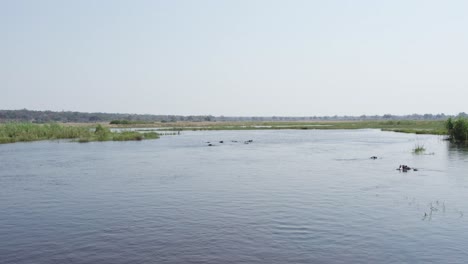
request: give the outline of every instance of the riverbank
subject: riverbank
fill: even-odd
[[[436,121],[426,121],[391,120],[387,121],[334,121],[312,122],[166,122],[164,123],[160,122],[140,124],[123,125],[105,124],[112,128],[153,128],[159,131],[179,131],[190,130],[194,131],[201,130],[250,130],[271,129],[275,130],[280,129],[364,129],[369,128],[376,129],[380,129],[384,131],[392,131],[406,133],[425,134],[446,135],[447,131],[445,127],[445,121],[438,120]]]
[[[0,143],[26,142],[30,141],[64,139],[70,139],[78,142],[105,141],[119,141],[153,139],[159,138],[159,134],[153,131],[189,131],[214,130],[265,130],[298,129],[304,130],[311,129],[319,129],[323,130],[330,129],[379,129],[386,131],[421,134],[446,135],[445,121],[426,121],[391,120],[387,121],[335,121],[313,122],[159,122],[140,124],[132,124],[124,125],[120,124],[98,123],[93,124],[87,123],[38,124],[28,123],[14,123],[0,124]],[[113,132],[110,130],[117,128],[125,129],[134,128],[151,128],[155,130],[143,130]]]

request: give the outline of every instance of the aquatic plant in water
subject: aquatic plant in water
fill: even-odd
[[[413,153],[417,154],[421,154],[425,152],[426,150],[423,144],[421,144],[417,143],[414,148],[413,151]]]

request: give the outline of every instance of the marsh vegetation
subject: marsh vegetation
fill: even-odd
[[[313,121],[307,122],[291,122],[287,121],[265,122],[255,122],[251,121],[247,122],[242,121],[232,122],[174,122],[143,124],[133,124],[132,127],[151,127],[158,128],[158,131],[173,131],[190,130],[194,131],[207,130],[267,130],[271,129],[275,130],[286,129],[299,129],[303,130],[314,129],[364,129],[368,128],[375,129],[380,129],[384,131],[390,131],[407,133],[444,135],[448,133],[445,126],[445,121],[435,120],[416,121],[406,120],[391,120],[385,121],[377,120],[375,121],[329,121],[317,122]],[[130,125],[121,125],[113,124],[112,127],[127,127]]]
[[[425,152],[426,150],[423,144],[417,143],[413,149],[413,153],[416,154],[421,154]]]
[[[74,139],[79,142],[139,140],[157,138],[161,135],[170,134],[180,134],[180,131],[221,130],[272,130],[295,129],[305,130],[316,129],[326,130],[329,129],[379,129],[383,131],[389,131],[420,134],[448,135],[455,141],[462,141],[468,139],[468,122],[464,119],[458,119],[454,121],[450,119],[447,121],[433,120],[429,121],[391,120],[383,121],[379,120],[373,121],[335,121],[313,122],[285,122],[283,121],[271,122],[170,122],[144,123],[125,120],[116,120],[112,124],[106,123],[99,124],[94,127],[86,123],[73,125],[65,124],[56,124],[10,123],[0,125],[0,143],[9,143],[21,141],[31,141],[53,139]],[[119,131],[113,132],[109,128],[155,128],[150,132],[145,132],[141,130],[125,131]]]
[[[447,132],[451,141],[458,143],[464,143],[468,142],[468,119],[460,117],[456,119],[449,118],[445,124]]]
[[[43,140],[72,139],[76,140],[77,142],[106,141],[122,141],[133,140],[154,139],[159,138],[159,134],[155,132],[141,133],[136,131],[114,132],[110,131],[110,129],[101,125],[98,125],[94,128],[87,126],[68,126],[57,124],[44,124],[44,125],[28,123],[9,123],[0,125],[0,143],[4,143],[25,142]]]

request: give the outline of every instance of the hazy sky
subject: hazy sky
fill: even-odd
[[[112,0],[38,1],[0,0],[0,109],[69,110],[75,111],[197,115],[202,114],[234,116],[264,115],[286,115],[290,116],[437,113],[454,114],[468,110],[468,1],[394,1],[332,1],[212,0],[120,1]]]

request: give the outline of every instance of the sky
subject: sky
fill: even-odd
[[[49,1],[0,0],[0,109],[15,109],[152,114],[250,116],[301,116],[411,114],[437,113],[454,114],[468,110],[468,1],[394,0],[369,1],[257,0],[146,0],[123,1],[111,0]]]

